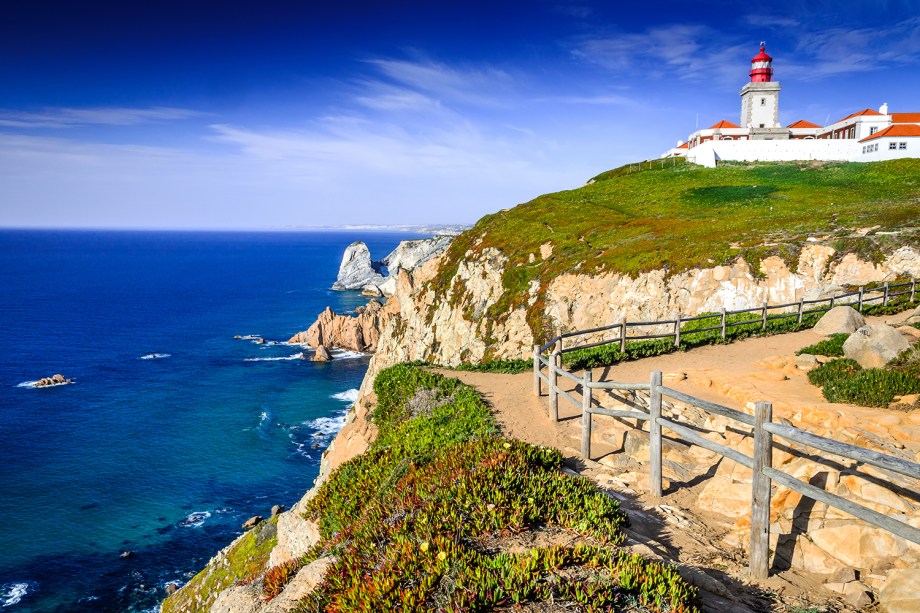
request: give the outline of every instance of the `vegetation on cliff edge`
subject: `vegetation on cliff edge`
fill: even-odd
[[[513,308],[526,307],[531,328],[538,339],[552,335],[544,318],[542,297],[552,280],[565,273],[596,274],[614,272],[632,275],[662,268],[668,275],[694,268],[728,264],[742,256],[757,274],[761,259],[778,254],[794,269],[800,250],[810,236],[835,249],[838,257],[851,252],[876,262],[897,246],[920,244],[920,158],[873,163],[811,163],[733,164],[710,169],[689,165],[680,160],[637,171],[635,165],[603,173],[581,188],[544,195],[519,206],[486,216],[452,243],[431,286],[444,299],[462,259],[495,247],[508,259],[503,279],[504,293],[490,308],[475,317],[502,318]],[[539,287],[536,301],[527,305],[528,289],[534,281]],[[553,247],[548,258],[541,257],[541,244]]]
[[[601,493],[590,481],[564,474],[560,452],[501,437],[485,402],[472,387],[405,363],[380,372],[373,385],[379,401],[372,415],[380,433],[368,452],[343,464],[332,473],[309,504],[305,516],[320,522],[322,541],[294,565],[272,573],[269,597],[278,593],[280,579],[292,576],[298,567],[322,556],[336,556],[318,589],[299,603],[299,611],[443,610],[448,611],[476,611],[522,603],[551,602],[584,611],[625,610],[694,611],[695,592],[672,567],[634,556],[619,548],[627,519],[616,501]],[[540,541],[546,533],[562,535],[561,539]]]

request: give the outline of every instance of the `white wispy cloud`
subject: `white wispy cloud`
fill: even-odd
[[[48,108],[38,112],[31,112],[0,109],[0,126],[16,128],[63,128],[90,125],[127,126],[145,123],[176,121],[203,115],[202,113],[188,109],[168,107],[133,108],[129,107],[98,107],[94,108]]]

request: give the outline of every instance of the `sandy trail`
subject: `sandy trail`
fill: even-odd
[[[695,506],[698,493],[711,475],[695,475],[683,483],[671,483],[660,500],[648,495],[647,466],[622,453],[611,453],[614,448],[604,442],[606,418],[595,418],[591,460],[587,460],[580,455],[581,427],[579,417],[582,409],[560,398],[558,424],[549,419],[545,383],[542,397],[535,397],[532,372],[513,375],[450,371],[441,371],[476,387],[493,407],[497,420],[506,434],[532,443],[561,449],[571,470],[596,481],[600,487],[619,500],[631,517],[628,546],[647,556],[656,556],[672,561],[704,591],[705,609],[713,611],[794,611],[820,604],[842,612],[853,609],[821,585],[826,578],[795,569],[773,572],[769,579],[756,585],[747,579],[747,558],[743,550],[728,548],[721,540],[730,527],[725,517],[708,513]],[[798,407],[806,406],[869,415],[877,410],[827,403],[817,388],[808,383],[804,372],[783,374],[763,366],[764,360],[787,355],[825,338],[809,331],[742,340],[728,345],[709,346],[593,370],[594,379],[645,383],[654,369],[664,372],[666,385],[701,398],[743,410],[739,397],[773,401],[776,416],[793,416]],[[866,319],[870,323],[899,324],[909,313]],[[626,483],[617,477],[627,471],[640,475],[640,479]],[[575,387],[574,383],[563,379],[568,390]],[[713,384],[728,381],[730,385]]]

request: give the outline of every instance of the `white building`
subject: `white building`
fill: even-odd
[[[741,90],[740,126],[724,119],[710,127],[693,132],[685,142],[679,141],[677,146],[665,152],[661,157],[686,157],[689,161],[712,168],[720,161],[784,161],[807,160],[842,161],[875,161],[909,157],[920,157],[920,113],[890,113],[886,102],[877,110],[865,109],[824,127],[801,119],[783,128],[779,122],[779,100],[780,84],[772,80],[772,60],[761,43],[760,53],[752,59],[751,80]]]

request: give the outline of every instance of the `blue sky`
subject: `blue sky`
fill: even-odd
[[[781,90],[781,120],[833,121],[856,110],[888,102],[892,111],[920,111],[920,0],[891,1],[661,2],[632,3],[549,0],[338,2],[224,0],[200,2],[48,1],[4,2],[0,20],[0,227],[277,228],[342,224],[465,223],[547,192],[576,187],[600,171],[660,154],[699,125],[705,127],[723,118],[738,122],[740,92],[760,40],[766,40]]]

